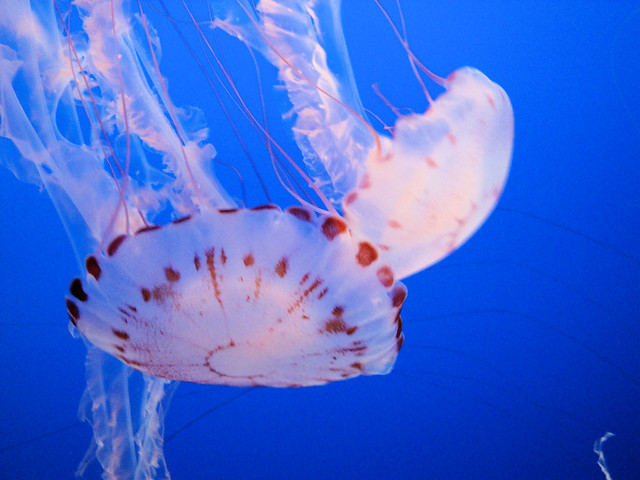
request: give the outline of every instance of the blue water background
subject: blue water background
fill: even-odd
[[[637,79],[640,72],[640,13],[633,1],[402,1],[412,49],[429,68],[443,76],[462,65],[474,65],[504,87],[513,102],[516,121],[513,167],[498,209],[468,243],[434,267],[405,280],[410,292],[403,311],[406,340],[393,373],[383,377],[365,377],[321,387],[298,389],[257,389],[228,404],[219,405],[243,390],[184,384],[178,388],[165,425],[168,435],[216,405],[221,406],[170,440],[164,449],[173,479],[543,479],[603,479],[592,444],[608,430],[616,434],[604,446],[614,480],[640,478],[640,113]],[[76,409],[84,387],[84,345],[69,335],[63,298],[70,280],[78,274],[73,252],[47,195],[0,170],[0,462],[0,479],[69,479],[90,441],[90,427],[77,424]],[[427,107],[400,45],[373,2],[344,0],[343,15],[346,38],[364,105],[390,124],[394,117],[369,86],[375,82],[394,105],[421,110]],[[199,104],[214,128],[213,141],[226,160],[242,157],[222,129],[224,123],[194,64],[164,23],[152,16],[163,37],[165,54],[162,66],[176,104]],[[226,54],[234,77],[248,101],[256,102],[255,75],[244,48]],[[241,164],[254,203],[262,202],[253,175]],[[269,171],[264,150],[249,138],[264,171]],[[267,95],[267,105],[276,113],[282,97]],[[237,182],[231,173],[220,171],[225,186]],[[277,113],[270,123],[280,139],[287,133],[276,125]],[[270,191],[279,191],[279,184],[267,173]]]

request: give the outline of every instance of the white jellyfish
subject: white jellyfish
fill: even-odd
[[[83,273],[71,283],[67,307],[73,328],[89,343],[86,402],[95,440],[78,472],[96,455],[109,478],[169,477],[162,454],[163,419],[172,380],[233,385],[294,386],[316,385],[364,374],[389,373],[403,341],[400,312],[407,290],[398,280],[426,267],[452,251],[476,230],[493,208],[507,176],[514,125],[509,100],[502,90],[474,69],[462,69],[447,77],[446,90],[424,113],[398,119],[392,139],[377,134],[367,122],[355,88],[340,26],[339,1],[262,0],[255,6],[244,0],[211,1],[211,27],[225,30],[265,56],[277,68],[292,105],[293,133],[307,165],[309,186],[324,203],[324,207],[303,202],[283,210],[274,205],[249,208],[239,205],[217,181],[213,168],[215,149],[207,142],[208,131],[198,111],[175,107],[159,70],[160,40],[142,11],[132,16],[127,0],[80,0],[50,3],[0,0],[0,135],[12,142],[14,149],[3,152],[0,161],[21,179],[44,186],[55,204],[74,245]],[[130,367],[145,374],[145,390],[138,406],[129,400],[127,384]],[[139,425],[132,426],[130,408],[139,408]]]

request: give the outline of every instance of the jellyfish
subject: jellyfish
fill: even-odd
[[[72,331],[87,343],[87,387],[81,409],[93,428],[93,442],[76,473],[80,474],[97,457],[107,478],[169,478],[162,450],[164,416],[177,381],[242,386],[292,387],[318,385],[362,375],[389,373],[403,344],[400,311],[408,290],[398,281],[435,263],[463,243],[481,225],[497,202],[508,172],[513,136],[513,113],[506,93],[476,69],[463,68],[440,80],[445,90],[423,113],[400,117],[390,137],[377,133],[368,122],[358,99],[341,31],[338,1],[212,2],[209,25],[241,40],[273,65],[290,101],[289,117],[307,172],[292,161],[250,111],[243,110],[272,150],[279,150],[282,160],[271,160],[297,203],[284,209],[272,204],[249,207],[229,194],[215,175],[216,150],[208,141],[208,130],[199,110],[175,106],[159,69],[161,45],[139,2],[137,15],[126,0],[83,0],[37,4],[4,1],[2,7],[0,58],[0,135],[11,142],[1,162],[20,179],[45,188],[69,234],[82,274],[72,281],[66,303]],[[132,402],[128,384],[132,369],[144,373],[140,398]],[[293,170],[318,200],[304,198],[290,181]]]

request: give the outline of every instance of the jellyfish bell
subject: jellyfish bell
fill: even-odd
[[[449,254],[469,238],[482,224],[495,207],[505,184],[510,164],[513,141],[513,113],[509,99],[504,90],[476,69],[467,67],[455,71],[443,82],[446,89],[422,114],[412,114],[400,117],[395,124],[392,138],[381,137],[382,148],[371,150],[355,188],[346,195],[343,202],[345,217],[351,227],[379,246],[401,279],[426,268]]]
[[[382,374],[390,372],[403,340],[399,312],[407,290],[394,282],[392,270],[379,259],[376,248],[367,241],[354,239],[341,219],[330,216],[316,217],[311,211],[297,207],[282,211],[273,205],[265,208],[213,211],[181,220],[160,228],[144,229],[135,235],[115,239],[104,254],[87,258],[87,277],[73,280],[67,304],[71,321],[88,341],[138,370],[165,379],[229,385],[297,386],[316,385],[364,374]]]

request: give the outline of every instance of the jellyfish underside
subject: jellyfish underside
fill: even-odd
[[[380,261],[377,251],[368,241],[355,241],[342,220],[330,216],[315,218],[311,211],[295,206],[284,212],[274,205],[260,208],[206,212],[156,229],[145,229],[131,237],[115,239],[104,258],[88,257],[88,278],[73,282],[68,306],[73,324],[90,342],[139,370],[165,379],[232,385],[302,386],[320,384],[364,374],[389,373],[402,343],[400,308],[407,292],[402,283],[394,284],[390,268]]]
[[[163,398],[171,380],[238,385],[293,386],[315,385],[363,374],[389,373],[403,341],[400,312],[407,291],[399,281],[446,256],[472,235],[494,208],[508,174],[513,134],[513,116],[507,94],[475,69],[463,68],[446,78],[445,91],[425,112],[399,118],[391,138],[372,132],[358,98],[340,28],[339,1],[263,0],[253,7],[245,0],[213,4],[214,26],[243,41],[274,65],[290,99],[294,133],[314,189],[326,202],[325,209],[295,206],[283,211],[273,205],[242,209],[217,180],[211,164],[215,154],[200,116],[173,106],[158,67],[159,39],[144,15],[127,17],[127,1],[77,1],[71,16],[58,3],[36,6],[2,0],[0,4],[9,15],[2,19],[0,134],[14,143],[20,157],[1,159],[20,179],[45,186],[69,233],[85,274],[72,282],[67,306],[72,325],[90,344],[86,413],[94,428],[94,444],[83,466],[95,455],[111,479],[168,475],[162,454]],[[148,375],[138,435],[132,440],[125,366],[118,376],[106,371],[113,366],[98,349],[113,355],[129,366]],[[160,211],[169,211],[172,222],[156,223]],[[88,119],[89,132],[78,119]],[[114,426],[104,419],[119,418]]]

